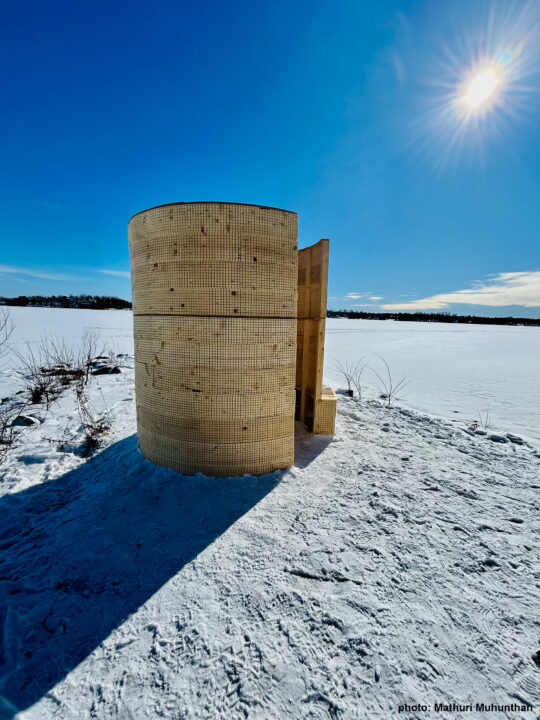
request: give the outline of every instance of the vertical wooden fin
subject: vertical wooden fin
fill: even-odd
[[[323,239],[316,244],[298,252],[298,298],[296,392],[297,396],[296,419],[305,424],[309,430],[318,434],[333,434],[334,430],[336,399],[333,391],[323,393],[322,379],[323,375],[324,347],[327,295],[329,252],[329,240]]]

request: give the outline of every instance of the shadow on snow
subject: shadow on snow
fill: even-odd
[[[85,464],[59,478],[0,499],[0,717],[7,718],[35,703],[82,661],[114,630],[188,563],[277,486],[282,474],[278,472],[258,477],[223,478],[187,477],[155,466],[144,459],[138,450],[135,434],[111,446]],[[327,446],[300,433],[296,450],[303,467]]]

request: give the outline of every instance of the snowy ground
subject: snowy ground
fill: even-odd
[[[489,414],[492,429],[519,433],[540,446],[540,327],[524,327],[360,320],[327,319],[325,357],[325,379],[333,386],[340,383],[335,368],[335,360],[355,362],[366,355],[363,362],[381,372],[383,366],[372,353],[379,353],[388,361],[395,379],[406,376],[411,382],[400,395],[400,404],[439,417],[457,417],[466,423]],[[376,377],[367,369],[362,377],[372,385]]]
[[[43,336],[65,338],[76,344],[86,331],[98,334],[105,348],[116,353],[126,353],[133,354],[133,324],[131,311],[62,309],[44,308],[9,307],[9,312],[13,327],[11,343],[15,351],[25,354],[27,342],[36,347]],[[4,363],[0,363],[0,395],[4,396],[20,388],[20,381],[14,371],[18,364],[17,356],[13,352]]]
[[[94,377],[90,390],[96,413],[108,413],[113,429],[90,461],[75,452],[82,437],[70,391],[47,413],[35,411],[41,422],[25,430],[23,445],[10,452],[0,488],[0,633],[0,717],[37,720],[173,718],[177,719],[392,718],[403,703],[428,705],[429,712],[401,712],[400,718],[435,717],[434,703],[531,704],[537,711],[485,713],[486,718],[536,717],[540,706],[539,669],[532,658],[540,649],[538,582],[533,569],[538,557],[540,459],[534,445],[490,441],[489,435],[470,434],[458,414],[451,420],[436,419],[407,409],[340,397],[336,438],[311,437],[298,428],[295,468],[258,478],[187,478],[151,465],[136,449],[132,361],[126,358],[121,374]],[[88,313],[96,326],[105,320],[117,352],[130,351],[130,313]],[[87,321],[61,319],[64,333],[80,334]],[[81,319],[80,311],[48,311]],[[5,372],[6,386],[15,380],[9,367]]]

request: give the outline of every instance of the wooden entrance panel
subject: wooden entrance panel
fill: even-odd
[[[322,382],[323,376],[324,346],[326,314],[329,253],[329,240],[323,239],[316,244],[298,252],[297,354],[296,371],[296,419],[304,423],[309,430],[317,434],[334,434],[337,397],[331,388],[323,388]]]

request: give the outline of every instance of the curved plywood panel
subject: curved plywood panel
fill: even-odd
[[[163,206],[140,213],[130,220],[129,233],[133,294],[137,412],[140,451],[150,460],[185,473],[201,472],[209,475],[259,474],[288,466],[294,462],[294,417],[296,357],[297,215],[273,208],[222,203],[190,203]]]
[[[188,203],[157,207],[134,216],[129,223],[129,232],[134,314],[174,314],[192,316],[296,317],[297,249],[297,217],[295,213],[266,207],[220,203]]]

